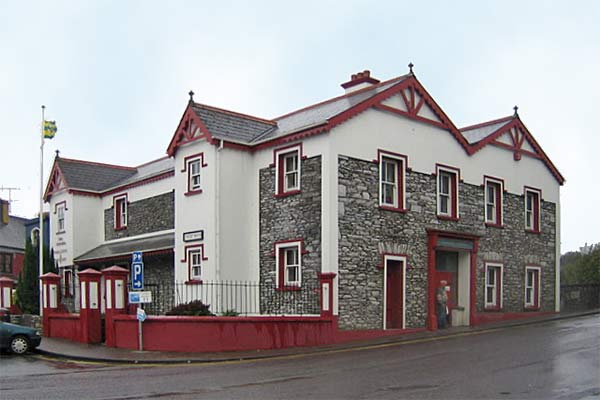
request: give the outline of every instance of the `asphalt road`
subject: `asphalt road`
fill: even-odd
[[[256,399],[407,399],[600,399],[600,315],[586,317],[448,338],[307,356],[244,362],[233,362],[204,365],[144,366],[116,366],[52,361],[39,356],[16,357],[3,355],[0,365],[0,399],[140,399],[144,398],[187,399],[226,399],[233,398]]]

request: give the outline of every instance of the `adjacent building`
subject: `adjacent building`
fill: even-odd
[[[414,76],[410,73],[381,82],[364,70],[342,84],[345,94],[273,119],[260,118],[195,102],[192,94],[167,148],[167,157],[138,167],[124,167],[56,157],[45,195],[49,202],[52,244],[67,288],[78,268],[129,264],[132,251],[143,250],[149,278],[173,297],[177,284],[192,288],[223,281],[260,281],[260,312],[282,314],[287,310],[273,308],[277,298],[313,294],[320,273],[335,274],[332,308],[341,329],[435,329],[435,291],[443,279],[448,282],[452,325],[472,325],[496,319],[512,318],[559,310],[560,188],[564,179],[517,114],[459,129]]]

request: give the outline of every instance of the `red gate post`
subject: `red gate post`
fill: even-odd
[[[106,301],[105,310],[105,345],[111,347],[116,347],[116,340],[113,316],[126,313],[127,297],[127,278],[129,271],[126,269],[115,265],[102,270],[102,274],[105,280],[105,297]]]
[[[102,339],[101,334],[101,315],[100,290],[102,273],[93,269],[89,268],[78,273],[80,284],[80,314],[81,334],[80,341],[84,343],[100,343]]]
[[[11,278],[5,277],[0,277],[0,308],[4,308],[9,309],[11,313],[15,311],[12,302],[12,293],[14,286],[15,282]]]
[[[333,317],[333,281],[337,273],[327,272],[325,273],[319,273],[318,277],[320,281],[321,291],[320,289],[321,305],[321,311],[320,315],[323,317]]]
[[[50,338],[51,332],[50,315],[57,312],[59,307],[59,303],[60,284],[61,276],[54,273],[50,272],[42,275],[38,278],[42,281],[42,303],[43,325],[43,335]]]

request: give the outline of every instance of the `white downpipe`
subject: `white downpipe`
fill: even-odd
[[[221,277],[220,258],[220,174],[220,152],[223,148],[224,141],[221,140],[216,152],[215,171],[215,241],[215,275],[216,281],[220,281]]]

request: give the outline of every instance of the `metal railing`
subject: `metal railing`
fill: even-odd
[[[271,283],[267,282],[237,281],[205,281],[200,284],[191,284],[180,282],[174,284],[174,306],[198,300],[209,306],[209,311],[216,315],[238,315],[242,316],[263,315],[319,315],[320,311],[319,292],[318,282],[304,284],[300,287],[281,290]]]

